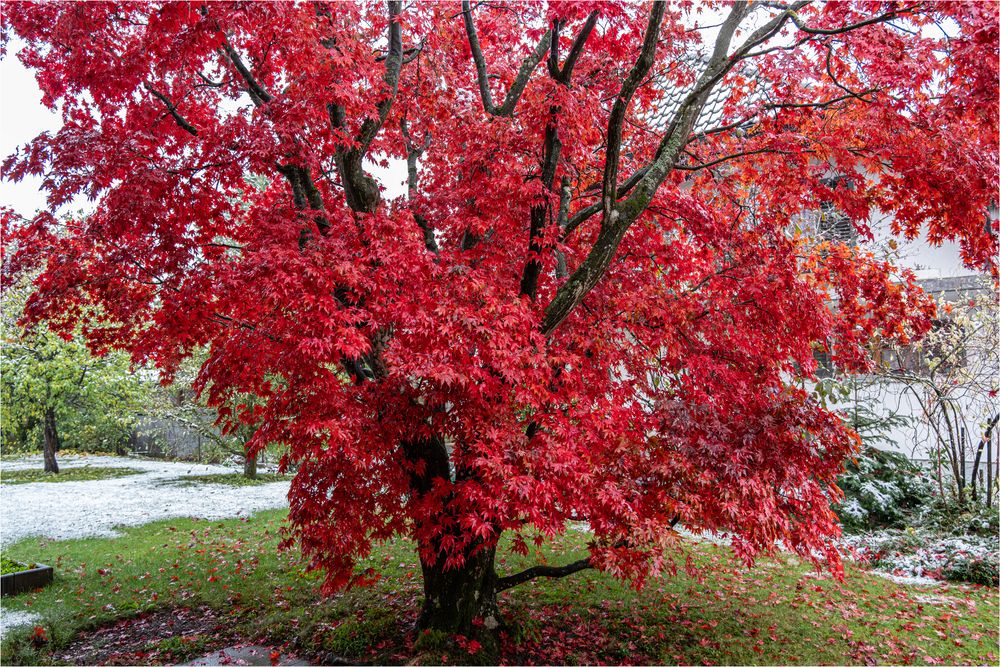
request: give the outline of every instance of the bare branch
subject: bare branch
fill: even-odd
[[[167,96],[151,86],[150,84],[144,82],[144,87],[154,96],[160,100],[166,106],[169,113],[181,128],[193,136],[197,136],[198,132],[196,128],[187,121],[179,112],[177,108]]]
[[[484,110],[492,116],[511,116],[532,73],[549,49],[553,32],[547,30],[532,53],[525,57],[501,107],[496,108],[489,87],[489,73],[474,24],[469,0],[462,0],[462,14],[468,41],[477,72],[477,79]]]
[[[498,578],[496,584],[496,591],[500,592],[539,577],[560,578],[573,574],[580,571],[593,568],[590,558],[585,558],[563,566],[548,566],[540,565],[531,567],[516,574]]]

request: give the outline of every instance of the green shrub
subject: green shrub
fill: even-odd
[[[838,483],[844,494],[844,499],[834,507],[847,533],[884,528],[902,528],[912,524],[912,520],[932,499],[932,487],[923,470],[899,453],[883,451],[866,445],[855,462],[850,463]]]
[[[8,558],[0,556],[0,575],[4,575],[11,574],[27,570],[33,569],[36,565],[22,563]]]
[[[950,581],[974,583],[972,584],[1000,586],[1000,567],[995,559],[983,558],[962,558],[951,561],[942,571],[943,577]]]
[[[951,499],[937,496],[926,504],[914,519],[914,524],[924,529],[950,535],[973,535],[990,536],[1000,534],[1000,512],[996,506],[986,507],[979,504],[968,503],[963,506]]]

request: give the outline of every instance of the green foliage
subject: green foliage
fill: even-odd
[[[90,481],[116,478],[136,474],[142,471],[131,468],[123,467],[84,467],[63,467],[58,474],[50,473],[37,469],[0,471],[0,483],[5,484],[50,483],[57,482]]]
[[[33,569],[36,566],[33,564],[27,564],[7,558],[6,556],[0,556],[0,575],[5,575]]]
[[[24,330],[18,323],[30,292],[28,285],[5,286],[0,302],[0,400],[4,409],[0,412],[0,447],[4,452],[37,450],[41,447],[44,417],[47,410],[53,410],[61,445],[82,451],[113,451],[127,441],[137,414],[141,409],[145,392],[144,383],[131,371],[129,357],[121,352],[93,353],[84,343],[76,331],[68,340],[40,325]]]
[[[950,581],[971,583],[986,586],[997,586],[1000,582],[1000,570],[995,559],[981,558],[973,559],[954,559],[942,572],[944,578]]]
[[[1000,574],[1000,543],[996,534],[983,536],[943,536],[939,533],[921,529],[908,528],[904,531],[890,530],[847,536],[844,541],[845,545],[854,550],[855,555],[875,569],[906,576],[919,576],[958,582],[997,585]]]
[[[172,377],[169,385],[156,387],[151,396],[149,412],[151,416],[174,422],[204,438],[200,447],[200,460],[205,463],[219,464],[229,461],[235,457],[244,458],[247,444],[256,431],[252,416],[254,409],[262,400],[250,394],[237,394],[229,398],[220,409],[207,407],[204,395],[199,398],[191,388],[200,368],[207,357],[207,351],[200,348],[182,362]],[[280,445],[270,444],[258,455],[276,461],[287,448]],[[220,419],[231,426],[223,429]]]
[[[915,519],[915,523],[925,529],[948,535],[965,535],[996,536],[1000,531],[1000,509],[995,505],[986,508],[980,504],[970,502],[963,505],[948,497],[936,496],[923,507],[919,515]]]
[[[866,445],[855,461],[849,463],[845,472],[837,482],[844,493],[844,499],[834,507],[846,531],[853,532],[883,528],[902,528],[912,524],[913,517],[918,514],[931,499],[932,486],[923,471],[901,454],[883,451]]]

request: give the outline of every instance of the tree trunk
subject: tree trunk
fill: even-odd
[[[470,557],[462,567],[445,570],[441,566],[442,558],[436,563],[428,563],[421,558],[425,597],[418,621],[418,629],[435,631],[449,637],[460,635],[479,642],[481,648],[476,657],[489,663],[495,663],[499,655],[499,629],[501,621],[497,599],[494,565],[495,549],[489,547]]]
[[[466,662],[496,663],[499,657],[499,636],[500,618],[497,600],[497,577],[494,569],[495,547],[482,548],[468,556],[461,567],[445,569],[444,558],[437,556],[440,552],[437,545],[432,544],[421,550],[421,563],[425,597],[417,625],[419,630],[428,630],[438,635],[431,641],[443,640],[449,643],[456,634],[478,642],[481,648],[465,658]],[[405,443],[403,448],[408,460],[423,472],[411,475],[411,492],[417,496],[431,492],[438,477],[452,482],[452,472],[448,450],[442,438],[428,438]],[[428,551],[437,555],[433,561],[425,558],[423,553]],[[443,511],[447,513],[447,504]]]
[[[245,454],[244,469],[243,473],[246,478],[251,479],[257,479],[257,455]]]
[[[54,409],[48,407],[45,412],[43,435],[43,447],[44,471],[48,473],[58,473],[59,469],[56,460],[56,452],[58,448],[58,439]]]

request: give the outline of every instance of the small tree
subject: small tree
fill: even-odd
[[[938,299],[938,315],[933,328],[923,340],[905,348],[895,347],[888,363],[881,374],[883,379],[902,385],[918,406],[927,444],[940,484],[962,508],[969,502],[989,505],[997,491],[992,466],[993,460],[992,441],[1000,416],[997,400],[1000,382],[1000,310],[994,284],[983,278],[979,290],[953,303],[942,298]]]
[[[251,444],[256,428],[252,421],[255,406],[261,405],[261,401],[258,397],[248,394],[237,395],[225,404],[215,407],[208,406],[191,388],[196,381],[197,371],[206,359],[205,352],[195,352],[192,357],[183,361],[173,375],[171,383],[156,390],[148,416],[179,422],[208,440],[214,450],[228,456],[237,456],[243,459],[243,471],[245,478],[256,479],[260,452],[257,447]]]
[[[2,314],[0,353],[0,388],[3,408],[0,412],[0,445],[5,449],[29,450],[37,448],[40,440],[46,472],[59,473],[56,453],[64,443],[86,450],[115,450],[128,438],[145,394],[143,383],[131,372],[128,355],[121,352],[93,353],[78,335],[56,335],[39,322],[24,328],[18,325],[30,287],[21,285],[7,288],[0,299]]]

